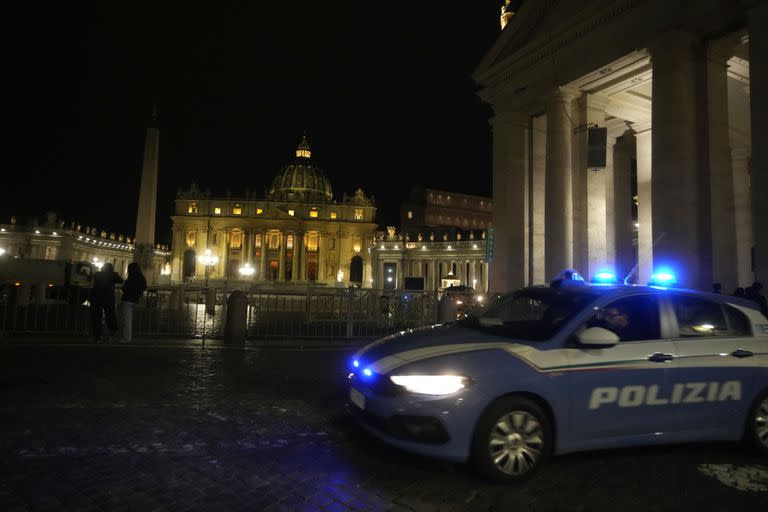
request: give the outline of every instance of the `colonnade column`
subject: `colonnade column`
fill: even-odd
[[[575,135],[573,179],[573,222],[574,234],[573,267],[584,275],[591,276],[606,265],[606,169],[591,169],[588,164],[588,141],[589,131],[585,129]],[[604,126],[605,122],[607,101],[590,94],[584,94],[575,102],[578,107],[577,123],[581,126],[590,125]]]
[[[737,281],[739,286],[745,286],[751,284],[753,280],[752,265],[752,259],[753,235],[751,206],[749,165],[750,151],[748,147],[740,147],[731,149],[731,163],[734,181],[734,201],[737,206],[735,210],[737,273]],[[723,289],[726,293],[731,290]]]
[[[495,233],[494,241],[495,245],[494,252],[498,264],[495,268],[492,285],[496,291],[510,291],[524,286],[526,282],[526,207],[528,163],[529,148],[528,143],[528,115],[517,112],[497,112],[492,121],[493,131],[493,222]]]
[[[638,256],[637,260],[638,270],[638,283],[646,284],[652,275],[654,266],[654,230],[653,215],[654,211],[653,201],[656,189],[652,185],[652,132],[644,127],[637,127],[641,131],[635,134],[637,175],[638,209]]]
[[[546,131],[547,127],[546,114],[531,118],[531,156],[529,184],[528,211],[529,229],[528,227],[529,245],[528,255],[529,267],[528,285],[541,284],[548,282],[545,276],[545,185],[546,163]]]
[[[437,266],[435,260],[430,260],[428,268],[428,288],[431,290],[437,290],[437,269],[436,271]]]
[[[546,168],[545,177],[545,276],[548,281],[563,269],[573,267],[572,166],[572,156],[571,151],[572,131],[571,122],[572,102],[576,95],[573,91],[557,87],[550,97],[547,106]],[[494,265],[494,272],[498,271],[498,265]],[[496,201],[494,208],[499,205]]]
[[[619,138],[613,138],[609,132],[608,154],[611,166],[607,169],[606,198],[606,233],[607,257],[610,267],[614,269],[618,279],[622,280],[628,277],[634,266],[635,260],[633,245],[632,192],[632,159],[635,152],[635,132],[629,127]],[[646,194],[651,194],[649,189]]]
[[[381,289],[385,288],[384,287],[384,264],[383,260],[379,259],[377,273],[377,279],[378,287]]]
[[[698,80],[694,37],[682,31],[671,31],[658,38],[651,47],[653,72],[652,97],[652,204],[653,230],[656,244],[653,248],[653,269],[672,268],[676,272],[680,286],[709,290],[711,286],[711,248],[705,231],[708,227],[709,212],[703,207],[701,189],[702,177],[699,172],[699,139],[697,135]],[[638,147],[638,161],[641,154]]]
[[[711,224],[712,281],[719,282],[725,291],[732,292],[738,284],[737,255],[733,170],[731,165],[728,104],[727,62],[739,42],[738,38],[730,37],[724,39],[709,41],[706,52],[706,87],[707,115],[706,120],[708,161],[709,165],[709,193]]]
[[[279,274],[278,279],[280,282],[284,282],[286,278],[286,268],[285,248],[287,241],[287,235],[285,232],[281,232],[280,237],[279,262]]]
[[[768,282],[768,220],[768,157],[768,97],[765,93],[768,88],[768,33],[765,29],[768,23],[768,5],[762,4],[749,11],[748,19],[749,39],[750,96],[752,152],[751,161],[751,185],[755,280],[762,282],[765,286]]]
[[[490,264],[486,262],[481,263],[482,281],[482,291],[486,294],[489,290],[489,282],[488,277]]]

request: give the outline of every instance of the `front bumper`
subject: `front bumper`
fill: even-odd
[[[350,399],[348,407],[361,426],[377,438],[406,451],[457,462],[464,462],[469,458],[471,441],[476,422],[488,402],[477,390],[470,387],[450,395],[438,396],[420,395],[404,391],[397,393],[382,393],[380,387],[353,377],[350,381],[350,396],[355,391],[360,394],[354,400]],[[373,378],[383,379],[387,377],[378,375]],[[364,397],[361,404],[360,395]]]

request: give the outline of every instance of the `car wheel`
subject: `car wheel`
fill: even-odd
[[[757,399],[750,413],[748,421],[748,441],[764,455],[768,456],[768,391],[764,391]]]
[[[549,417],[539,405],[525,397],[508,397],[499,400],[492,404],[479,420],[473,440],[472,451],[473,462],[478,471],[492,480],[499,482],[511,482],[521,480],[531,475],[549,456],[552,450],[552,430]]]

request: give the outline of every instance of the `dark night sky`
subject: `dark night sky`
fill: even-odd
[[[171,209],[177,188],[195,182],[220,194],[243,195],[248,187],[260,197],[282,165],[289,161],[303,132],[308,133],[315,162],[329,174],[336,199],[360,186],[376,197],[381,225],[396,223],[398,207],[412,185],[490,195],[491,177],[490,109],[477,98],[471,73],[498,36],[499,0],[465,1],[340,2],[262,2],[212,3],[128,2],[101,12],[69,3],[56,9],[34,5],[7,18],[11,39],[5,53],[6,112],[7,144],[0,200],[0,223],[15,215],[21,220],[51,212],[111,231],[134,233],[144,133],[153,101],[159,105],[161,135],[157,241],[169,241]]]

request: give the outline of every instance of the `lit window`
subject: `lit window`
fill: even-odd
[[[357,220],[362,220],[364,217],[363,209],[357,208],[354,211],[354,219]]]
[[[286,242],[286,249],[293,249],[294,242],[294,238],[293,235],[288,235]]]
[[[215,207],[214,210],[214,214],[216,215],[220,215],[221,213],[221,208],[219,207]]]
[[[409,219],[413,219],[413,213],[412,211],[408,211],[407,214],[407,218]]]
[[[312,208],[310,211],[309,216],[312,218],[317,218],[319,214],[317,208]]]
[[[278,249],[280,241],[279,242],[280,237],[279,234],[275,233],[271,233],[269,236],[269,249]]]
[[[330,214],[330,218],[332,219],[336,219],[337,217],[337,212],[333,211]]]
[[[196,214],[198,211],[198,206],[196,202],[190,202],[188,205],[188,213],[192,214]]]
[[[257,248],[261,248],[262,244],[262,236],[261,234],[257,234],[255,237],[255,247]]]
[[[257,208],[256,210],[256,214],[259,215],[261,215],[263,213],[263,209],[261,208]]]
[[[242,241],[243,233],[240,231],[233,231],[230,236],[230,248],[238,250],[242,248]]]
[[[294,216],[295,214],[295,210],[291,209],[290,210],[289,208],[288,213],[290,216]]]
[[[235,215],[241,215],[242,213],[242,208],[238,205],[237,205],[232,208],[232,214]]]

